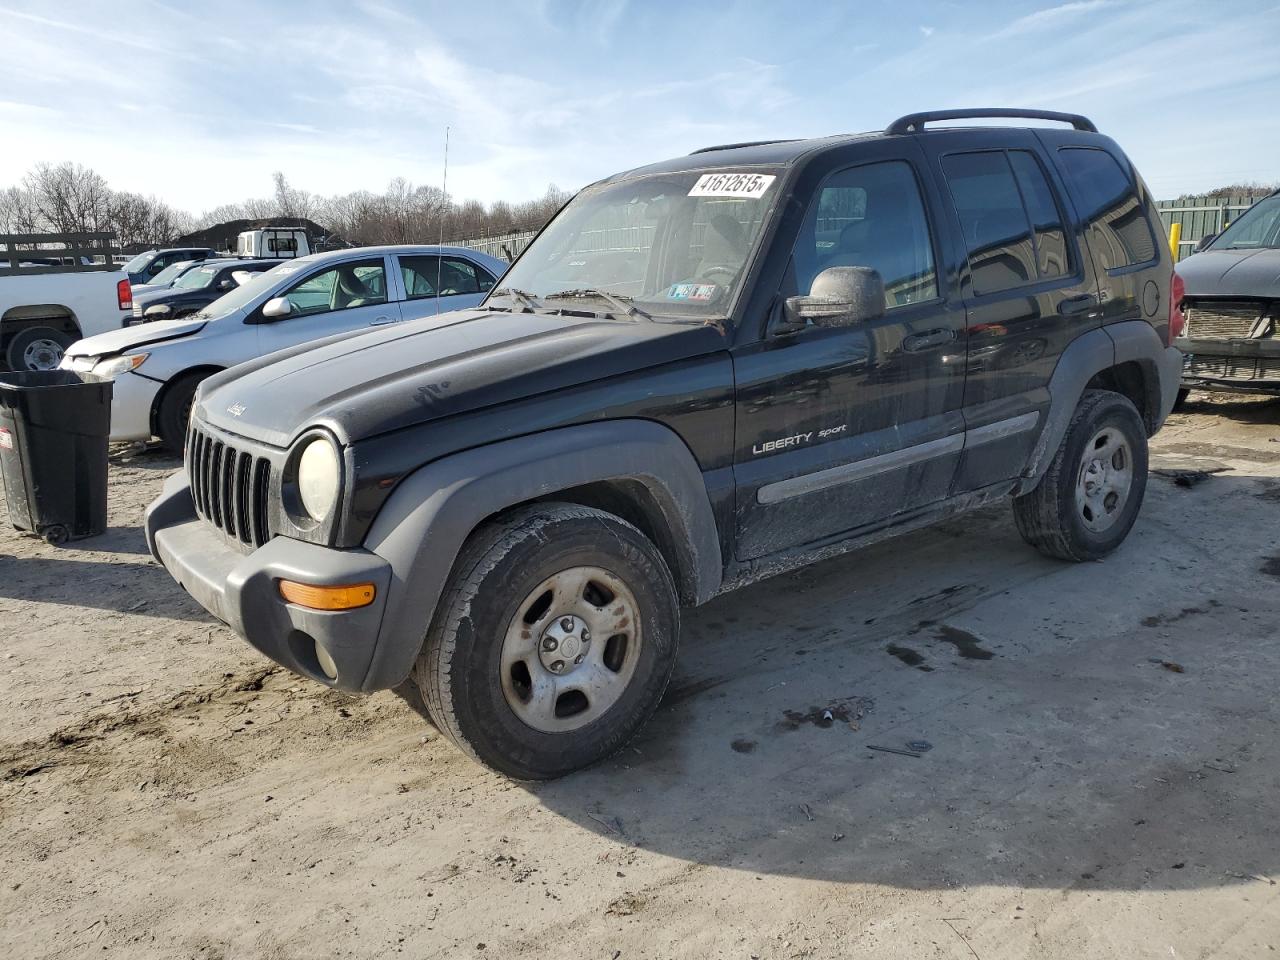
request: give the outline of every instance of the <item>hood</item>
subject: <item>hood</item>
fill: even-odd
[[[201,330],[208,323],[206,319],[195,320],[187,318],[173,321],[160,321],[141,324],[101,334],[78,341],[66,350],[68,356],[106,356],[122,353],[128,350],[193,334]]]
[[[1280,249],[1265,248],[1245,250],[1211,250],[1196,254],[1178,263],[1176,269],[1186,284],[1186,295],[1190,297],[1226,297],[1271,298],[1280,297]]]
[[[331,429],[344,444],[448,416],[725,349],[727,339],[718,327],[704,324],[599,319],[469,309],[397,325],[354,336],[339,336],[237,366],[205,380],[199,405],[200,418],[227,431],[284,448],[303,430],[318,425]]]

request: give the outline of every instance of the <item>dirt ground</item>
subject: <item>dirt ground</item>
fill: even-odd
[[[1275,718],[1280,659],[1280,401],[1213,398],[1192,403],[1157,439],[1146,505],[1127,545],[1105,562],[1074,566],[1043,559],[1022,544],[1002,506],[725,596],[687,615],[677,675],[660,711],[635,744],[605,765],[545,786],[512,784],[464,759],[424,721],[407,691],[351,699],[274,668],[192,603],[147,555],[137,524],[175,461],[152,453],[113,463],[110,533],[63,549],[0,529],[0,956],[19,958],[127,957],[258,958],[378,957],[681,958],[1262,958],[1280,949],[1280,745]]]

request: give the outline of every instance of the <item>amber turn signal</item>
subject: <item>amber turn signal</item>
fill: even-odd
[[[374,601],[376,594],[375,584],[369,583],[328,586],[310,585],[282,579],[278,581],[280,592],[284,599],[291,603],[312,609],[329,611],[354,609],[368,606]]]

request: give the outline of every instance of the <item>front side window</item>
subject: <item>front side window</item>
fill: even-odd
[[[386,303],[385,271],[383,261],[380,259],[345,263],[306,278],[282,294],[291,304],[291,318]]]
[[[1067,186],[1089,231],[1090,248],[1105,270],[1151,262],[1157,258],[1156,240],[1134,182],[1110,153],[1102,149],[1073,147],[1059,149],[1059,158],[1066,173]]]
[[[628,301],[655,317],[701,317],[726,315],[743,279],[782,184],[777,168],[736,168],[656,174],[588,188],[577,195],[538,237],[505,275],[499,293],[513,289],[546,301],[546,306],[564,310],[567,301],[576,301],[585,310],[617,311],[603,295]]]
[[[919,188],[910,165],[901,160],[863,165],[835,173],[824,183],[802,227],[793,255],[797,290],[807,295],[814,279],[825,268],[844,266],[863,266],[878,270],[884,283],[887,309],[937,298],[938,288],[930,233]]]
[[[1210,249],[1220,250],[1274,248],[1280,247],[1280,194],[1273,194],[1249,208],[1216,239],[1210,245]]]

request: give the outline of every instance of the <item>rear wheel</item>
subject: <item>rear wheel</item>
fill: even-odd
[[[533,780],[560,776],[614,754],[637,732],[656,707],[669,680],[677,649],[678,601],[672,577],[656,547],[634,527],[612,514],[571,504],[542,504],[522,509],[479,530],[462,550],[415,667],[415,678],[433,721],[455,744],[481,762],[510,777]]]
[[[207,374],[190,374],[175,381],[167,388],[160,404],[157,415],[157,430],[164,447],[172,453],[180,455],[184,450],[185,437],[196,390]]]
[[[1144,497],[1147,478],[1148,456],[1146,431],[1138,411],[1126,397],[1109,391],[1095,390],[1085,392],[1048,470],[1036,490],[1014,500],[1014,517],[1020,533],[1027,542],[1045,554],[1065,560],[1080,561],[1100,558],[1118,547],[1131,530]]]
[[[12,371],[32,371],[57,369],[67,348],[75,341],[72,337],[52,327],[41,326],[22,329],[12,337],[6,349],[6,362]]]

